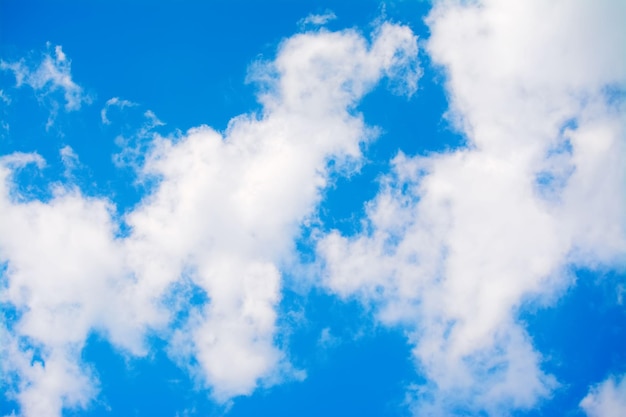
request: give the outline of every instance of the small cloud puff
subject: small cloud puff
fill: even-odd
[[[331,333],[331,329],[328,327],[324,327],[321,332],[317,342],[318,346],[324,348],[328,348],[336,346],[341,342],[341,339]]]
[[[609,378],[600,384],[591,388],[587,396],[580,402],[580,406],[589,417],[617,417],[626,415],[626,374],[617,379],[613,377]]]
[[[324,25],[330,21],[335,20],[337,17],[334,12],[328,10],[322,14],[311,14],[304,18],[299,21],[298,24],[301,29],[307,26],[320,26]]]
[[[108,125],[112,123],[108,118],[108,112],[110,108],[114,106],[123,109],[127,107],[134,107],[138,104],[128,100],[121,99],[118,97],[113,97],[107,101],[101,111],[101,120],[103,124]]]

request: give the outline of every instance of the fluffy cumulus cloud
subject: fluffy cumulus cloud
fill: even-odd
[[[12,171],[28,164],[44,165],[44,161],[35,154],[12,154],[1,159],[1,185],[0,256],[4,264],[3,285],[0,296],[4,311],[13,311],[10,317],[5,316],[3,321],[1,366],[5,378],[13,377],[17,379],[9,388],[20,403],[23,415],[57,415],[63,405],[69,407],[86,405],[96,388],[92,383],[89,368],[82,366],[79,359],[87,334],[95,327],[104,326],[112,320],[123,323],[120,284],[124,278],[121,247],[113,238],[114,230],[110,214],[111,207],[104,201],[86,198],[73,188],[56,188],[53,199],[47,203],[39,201],[22,201],[11,181]],[[117,307],[109,312],[108,307]]]
[[[268,384],[293,374],[286,354],[275,343],[277,306],[281,296],[281,272],[291,256],[303,222],[313,214],[332,172],[350,172],[359,167],[362,145],[375,135],[355,109],[360,99],[384,77],[402,77],[395,82],[409,95],[416,88],[417,72],[417,40],[409,28],[383,23],[372,33],[371,42],[353,29],[339,32],[316,31],[296,35],[281,43],[275,60],[256,64],[249,75],[261,85],[262,113],[236,116],[223,134],[205,125],[171,137],[154,136],[137,174],[152,181],[152,191],[121,219],[130,231],[122,234],[115,205],[105,198],[88,197],[72,184],[52,184],[50,197],[40,201],[22,193],[15,175],[28,166],[46,163],[37,154],[10,154],[0,161],[0,258],[3,266],[0,296],[4,311],[0,363],[5,386],[19,403],[23,416],[59,416],[64,408],[85,408],[98,392],[97,370],[81,362],[81,352],[90,334],[96,332],[129,355],[142,355],[150,351],[145,339],[148,329],[169,340],[168,353],[189,369],[219,402],[250,393],[260,384]],[[64,69],[70,66],[60,47],[33,73],[16,64],[2,64],[15,72],[18,81],[39,88],[59,86],[65,89],[68,110],[79,107],[82,97]],[[190,304],[191,293],[202,293],[204,301]],[[74,161],[77,156],[69,147],[61,155]],[[123,100],[106,104],[124,106]]]
[[[619,378],[609,378],[599,385],[592,388],[587,396],[581,401],[580,405],[589,417],[618,417],[626,414],[626,376]]]
[[[379,194],[366,205],[367,213],[362,232],[347,237],[334,230],[318,241],[318,253],[324,260],[323,286],[343,297],[355,297],[373,308],[381,323],[404,326],[412,344],[416,364],[429,382],[414,388],[415,411],[419,416],[485,412],[491,415],[505,415],[510,409],[531,407],[548,394],[558,382],[542,371],[542,358],[516,317],[527,302],[547,303],[572,282],[572,268],[623,267],[626,254],[626,122],[623,96],[626,88],[626,33],[622,21],[626,11],[622,1],[484,1],[444,1],[436,3],[426,20],[432,34],[425,46],[434,63],[444,72],[450,103],[447,119],[468,139],[464,149],[413,157],[400,154],[393,160],[393,172],[382,178]],[[609,385],[603,385],[582,403],[591,414],[615,399]]]

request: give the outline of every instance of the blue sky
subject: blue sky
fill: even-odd
[[[626,100],[626,10],[622,1],[368,1],[58,2],[4,1],[0,3],[0,410],[3,416],[394,416],[621,416],[626,414]]]

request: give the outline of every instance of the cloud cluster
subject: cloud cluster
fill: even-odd
[[[250,393],[260,384],[270,384],[293,373],[285,353],[275,344],[277,304],[281,296],[281,269],[292,254],[302,223],[314,213],[332,172],[349,172],[357,168],[361,157],[361,146],[375,135],[355,109],[360,99],[384,77],[400,76],[408,94],[415,89],[417,49],[416,37],[407,27],[383,23],[375,31],[370,42],[353,29],[339,32],[318,31],[295,35],[282,43],[274,61],[256,64],[250,76],[262,85],[262,113],[232,118],[224,135],[204,125],[175,137],[154,137],[137,174],[156,181],[152,191],[122,218],[130,232],[121,234],[115,205],[105,198],[88,197],[71,184],[54,184],[50,200],[29,199],[20,194],[14,173],[27,164],[45,164],[37,154],[11,154],[0,159],[0,261],[4,264],[0,301],[7,313],[3,319],[0,364],[6,383],[25,416],[59,416],[63,408],[85,407],[97,392],[97,370],[81,362],[80,355],[89,335],[96,332],[130,355],[143,355],[150,349],[144,338],[149,329],[169,340],[169,354],[189,369],[219,402]],[[59,46],[57,56],[33,74],[12,66],[19,83],[25,82],[35,86],[65,86],[68,110],[79,106],[81,97],[65,70],[66,59]],[[202,302],[191,303],[191,292],[203,294]]]
[[[444,71],[451,105],[447,117],[467,138],[466,148],[432,155],[409,157],[401,153],[393,160],[393,172],[382,178],[380,192],[368,205],[363,231],[351,237],[333,231],[318,242],[318,253],[324,261],[323,286],[343,297],[355,297],[374,308],[381,323],[404,326],[414,347],[413,356],[429,383],[415,388],[417,415],[444,415],[457,412],[501,415],[511,408],[529,408],[550,392],[557,382],[541,370],[542,359],[516,315],[528,302],[548,302],[573,280],[571,268],[622,267],[626,249],[626,125],[623,96],[626,85],[626,33],[623,25],[624,5],[618,2],[554,1],[444,1],[436,3],[426,20],[432,34],[425,46],[434,63]]]

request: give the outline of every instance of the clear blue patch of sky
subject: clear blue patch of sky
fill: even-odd
[[[172,362],[163,351],[164,343],[156,339],[152,341],[153,349],[148,356],[143,358],[125,357],[105,340],[96,335],[91,335],[83,352],[83,360],[88,364],[96,364],[96,374],[100,383],[101,394],[87,410],[76,409],[64,412],[67,417],[128,416],[169,416],[173,417],[187,409],[195,409],[199,411],[188,416],[212,415],[220,409],[210,401],[206,392],[202,392],[186,371]]]

